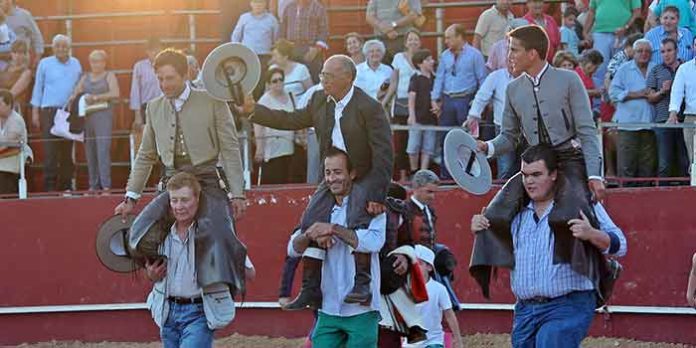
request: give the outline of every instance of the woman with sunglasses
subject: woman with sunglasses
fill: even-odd
[[[254,160],[259,166],[259,183],[264,184],[283,184],[289,182],[289,170],[294,150],[294,131],[279,130],[254,124],[254,129],[256,148]],[[272,67],[266,75],[266,91],[257,103],[275,110],[295,111],[294,98],[284,87],[286,76],[282,68]]]

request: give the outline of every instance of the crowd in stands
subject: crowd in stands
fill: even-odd
[[[419,29],[426,20],[419,0],[370,0],[364,17],[373,30],[372,34],[347,33],[342,51],[355,62],[357,73],[355,85],[382,103],[395,125],[464,126],[481,139],[490,139],[501,131],[507,83],[518,77],[507,63],[508,40],[505,33],[522,25],[535,24],[544,28],[551,42],[547,60],[555,68],[575,70],[584,84],[598,122],[616,122],[620,125],[603,129],[605,176],[626,178],[647,177],[687,177],[693,153],[693,128],[654,128],[649,123],[696,124],[696,68],[693,61],[696,6],[691,0],[654,0],[644,12],[640,0],[580,0],[562,5],[558,23],[547,11],[552,8],[541,0],[528,0],[525,13],[514,13],[511,0],[498,0],[478,18],[471,43],[462,24],[453,24],[443,33],[447,49],[438,53],[423,48]],[[0,0],[0,88],[10,91],[12,109],[19,114],[22,105],[30,101],[31,113],[26,118],[43,139],[43,191],[74,190],[73,141],[53,134],[55,115],[64,109],[85,117],[82,126],[89,178],[89,191],[112,189],[110,153],[114,102],[121,96],[115,76],[106,65],[106,52],[97,49],[89,55],[87,72],[71,54],[71,38],[60,34],[52,38],[52,55],[43,57],[43,38],[31,14],[10,0]],[[305,105],[314,90],[320,89],[321,67],[327,55],[329,31],[327,9],[319,0],[291,0],[277,18],[265,0],[250,0],[250,10],[239,17],[229,39],[250,47],[260,58],[263,74],[253,96],[264,106],[291,111]],[[283,131],[257,126],[253,128],[253,160],[257,165],[258,183],[317,182],[318,150],[312,129],[304,132]],[[442,179],[450,178],[442,159],[443,132],[417,129],[394,131],[395,178],[405,182],[418,169],[437,168]],[[155,38],[148,40],[145,49],[146,58],[134,64],[129,100],[134,115],[133,130],[141,131],[147,102],[162,94],[151,62],[164,45]],[[4,183],[17,180],[18,170],[14,162],[19,157],[0,144],[0,194],[16,192],[16,185]],[[519,152],[495,159],[497,179],[507,179],[517,171]],[[0,143],[23,137],[15,131],[9,117],[0,115]],[[191,86],[202,88],[198,62],[189,56]]]

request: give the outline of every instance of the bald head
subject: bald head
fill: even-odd
[[[350,78],[351,82],[355,79],[356,73],[356,68],[354,63],[352,59],[346,55],[341,54],[337,54],[332,56],[328,58],[324,64],[325,70],[328,68],[334,72],[347,74]]]

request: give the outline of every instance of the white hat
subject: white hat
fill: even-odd
[[[415,246],[415,248],[417,257],[430,265],[434,268],[434,262],[435,256],[434,252],[430,249],[422,245],[419,244]]]

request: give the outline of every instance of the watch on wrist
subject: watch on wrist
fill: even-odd
[[[397,23],[394,21],[391,22],[391,26],[393,29],[397,28]]]
[[[125,196],[123,202],[127,204],[132,202],[134,205],[137,204],[137,200],[131,197],[126,196],[126,198]]]

